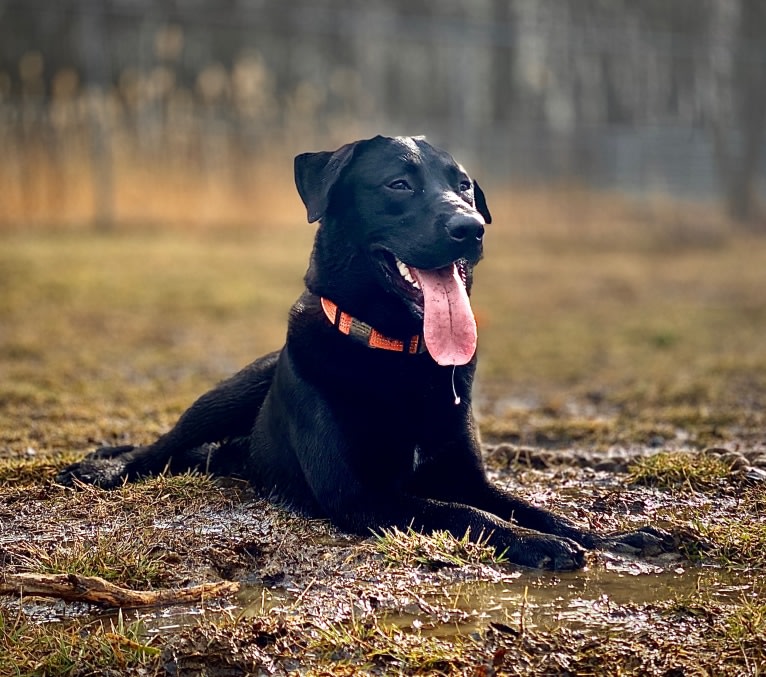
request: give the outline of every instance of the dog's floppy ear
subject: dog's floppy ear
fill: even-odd
[[[477,209],[484,219],[486,224],[490,224],[492,222],[492,218],[488,208],[485,196],[479,184],[474,179],[473,183],[475,203]]]
[[[295,179],[296,186],[302,200],[307,209],[309,224],[319,220],[325,213],[328,206],[330,193],[341,172],[351,159],[356,144],[352,143],[343,146],[335,152],[328,152],[304,153],[296,156],[294,163]]]

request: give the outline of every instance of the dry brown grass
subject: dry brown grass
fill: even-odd
[[[286,152],[264,151],[256,157],[236,157],[227,164],[202,167],[196,162],[185,163],[178,158],[156,157],[137,157],[126,150],[116,150],[112,158],[112,216],[115,224],[140,230],[159,227],[188,230],[213,229],[221,227],[279,227],[299,221],[304,213],[292,186],[292,157]],[[31,227],[65,231],[83,231],[93,228],[96,200],[94,178],[95,169],[88,158],[76,149],[54,157],[34,146],[0,165],[0,230],[27,230]]]
[[[496,220],[488,230],[486,257],[477,270],[474,303],[480,326],[480,405],[515,426],[528,426],[530,406],[550,419],[548,429],[564,438],[591,440],[598,431],[619,431],[618,440],[643,440],[683,429],[702,445],[731,437],[727,430],[762,430],[766,397],[766,295],[766,241],[733,234],[724,222],[707,221],[707,235],[696,240],[689,235],[702,217],[696,208],[667,205],[640,205],[609,195],[600,197],[573,188],[542,192],[487,189]],[[196,396],[255,357],[282,344],[288,308],[299,293],[313,234],[290,181],[274,197],[274,205],[292,200],[293,212],[270,215],[254,206],[253,227],[155,230],[125,226],[112,236],[28,230],[0,235],[0,454],[23,457],[27,449],[63,452],[105,441],[145,441],[165,429]]]

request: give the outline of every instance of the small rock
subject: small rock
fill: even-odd
[[[741,454],[737,452],[733,452],[729,451],[719,456],[721,461],[729,465],[730,470],[734,471],[741,470],[750,466],[749,461]]]
[[[625,464],[620,459],[608,458],[598,461],[594,466],[594,470],[604,472],[616,473],[624,470]]]
[[[723,447],[710,447],[705,449],[704,449],[703,453],[709,455],[718,455],[718,456],[731,453],[731,450]]]
[[[743,471],[743,476],[746,480],[750,482],[759,483],[766,482],[766,469],[755,467],[748,467]]]

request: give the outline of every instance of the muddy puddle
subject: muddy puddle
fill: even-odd
[[[725,570],[715,567],[682,566],[679,561],[651,564],[606,556],[598,565],[579,572],[534,572],[526,570],[506,571],[499,582],[478,580],[461,582],[443,586],[426,585],[418,602],[403,610],[381,614],[384,623],[430,636],[447,637],[484,630],[492,623],[519,629],[553,629],[564,624],[572,629],[637,632],[653,622],[651,607],[666,602],[689,598],[703,591],[720,604],[734,603],[756,595],[757,583],[755,573]],[[235,598],[200,606],[176,606],[154,611],[126,612],[126,620],[140,620],[148,637],[174,632],[217,617],[245,618],[274,613],[299,618],[303,612],[300,604],[307,595],[282,588],[254,584],[245,586]]]
[[[752,590],[755,582],[745,577],[710,569],[679,570],[639,574],[617,572],[603,569],[587,572],[556,574],[523,574],[511,585],[480,582],[461,585],[444,591],[444,595],[471,616],[471,620],[458,629],[462,632],[482,629],[491,623],[501,623],[516,628],[554,629],[564,623],[571,629],[586,628],[615,629],[636,631],[647,623],[647,616],[637,608],[686,597],[704,587],[715,591],[715,595],[724,598],[738,598]],[[434,632],[440,635],[453,633],[457,628],[435,627]]]

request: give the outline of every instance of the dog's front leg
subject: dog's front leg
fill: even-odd
[[[580,569],[585,563],[585,551],[578,543],[568,538],[520,528],[490,512],[456,501],[444,501],[408,493],[393,487],[360,481],[353,471],[351,464],[346,463],[344,451],[336,448],[333,464],[324,466],[329,472],[325,475],[314,471],[308,478],[317,502],[335,525],[344,530],[361,535],[377,533],[383,528],[413,529],[420,532],[449,531],[457,540],[467,535],[473,540],[484,539],[509,562],[529,567],[562,570]],[[324,441],[332,443],[336,437]]]
[[[489,485],[485,495],[485,509],[501,516],[506,516],[518,525],[570,539],[589,549],[609,550],[626,554],[649,556],[668,551],[675,547],[673,538],[663,530],[647,526],[632,531],[602,534],[580,526],[568,519],[552,512],[533,505],[494,485]]]
[[[562,516],[534,505],[493,484],[486,475],[471,413],[467,407],[452,416],[442,416],[441,425],[432,427],[433,435],[428,438],[421,449],[420,462],[416,469],[414,486],[417,493],[446,501],[456,501],[476,507],[525,528],[571,540],[588,549],[599,549],[631,554],[653,555],[673,549],[675,545],[673,538],[662,530],[648,526],[633,531],[603,534],[582,527]]]
[[[284,464],[292,451],[319,514],[326,517],[343,530],[365,536],[385,528],[413,529],[428,533],[439,530],[447,531],[459,539],[467,533],[474,539],[484,538],[511,562],[535,568],[572,569],[583,567],[585,550],[571,539],[519,528],[491,513],[455,500],[443,500],[415,493],[406,487],[404,479],[411,476],[412,450],[407,454],[392,441],[372,438],[348,419],[338,416],[324,398],[304,382],[299,390],[292,388],[281,390],[286,379],[279,378],[269,402],[269,413],[278,418],[269,427],[271,434],[267,447],[280,450],[279,461]],[[305,497],[282,495],[289,502],[306,504]],[[279,415],[289,410],[289,416]]]

